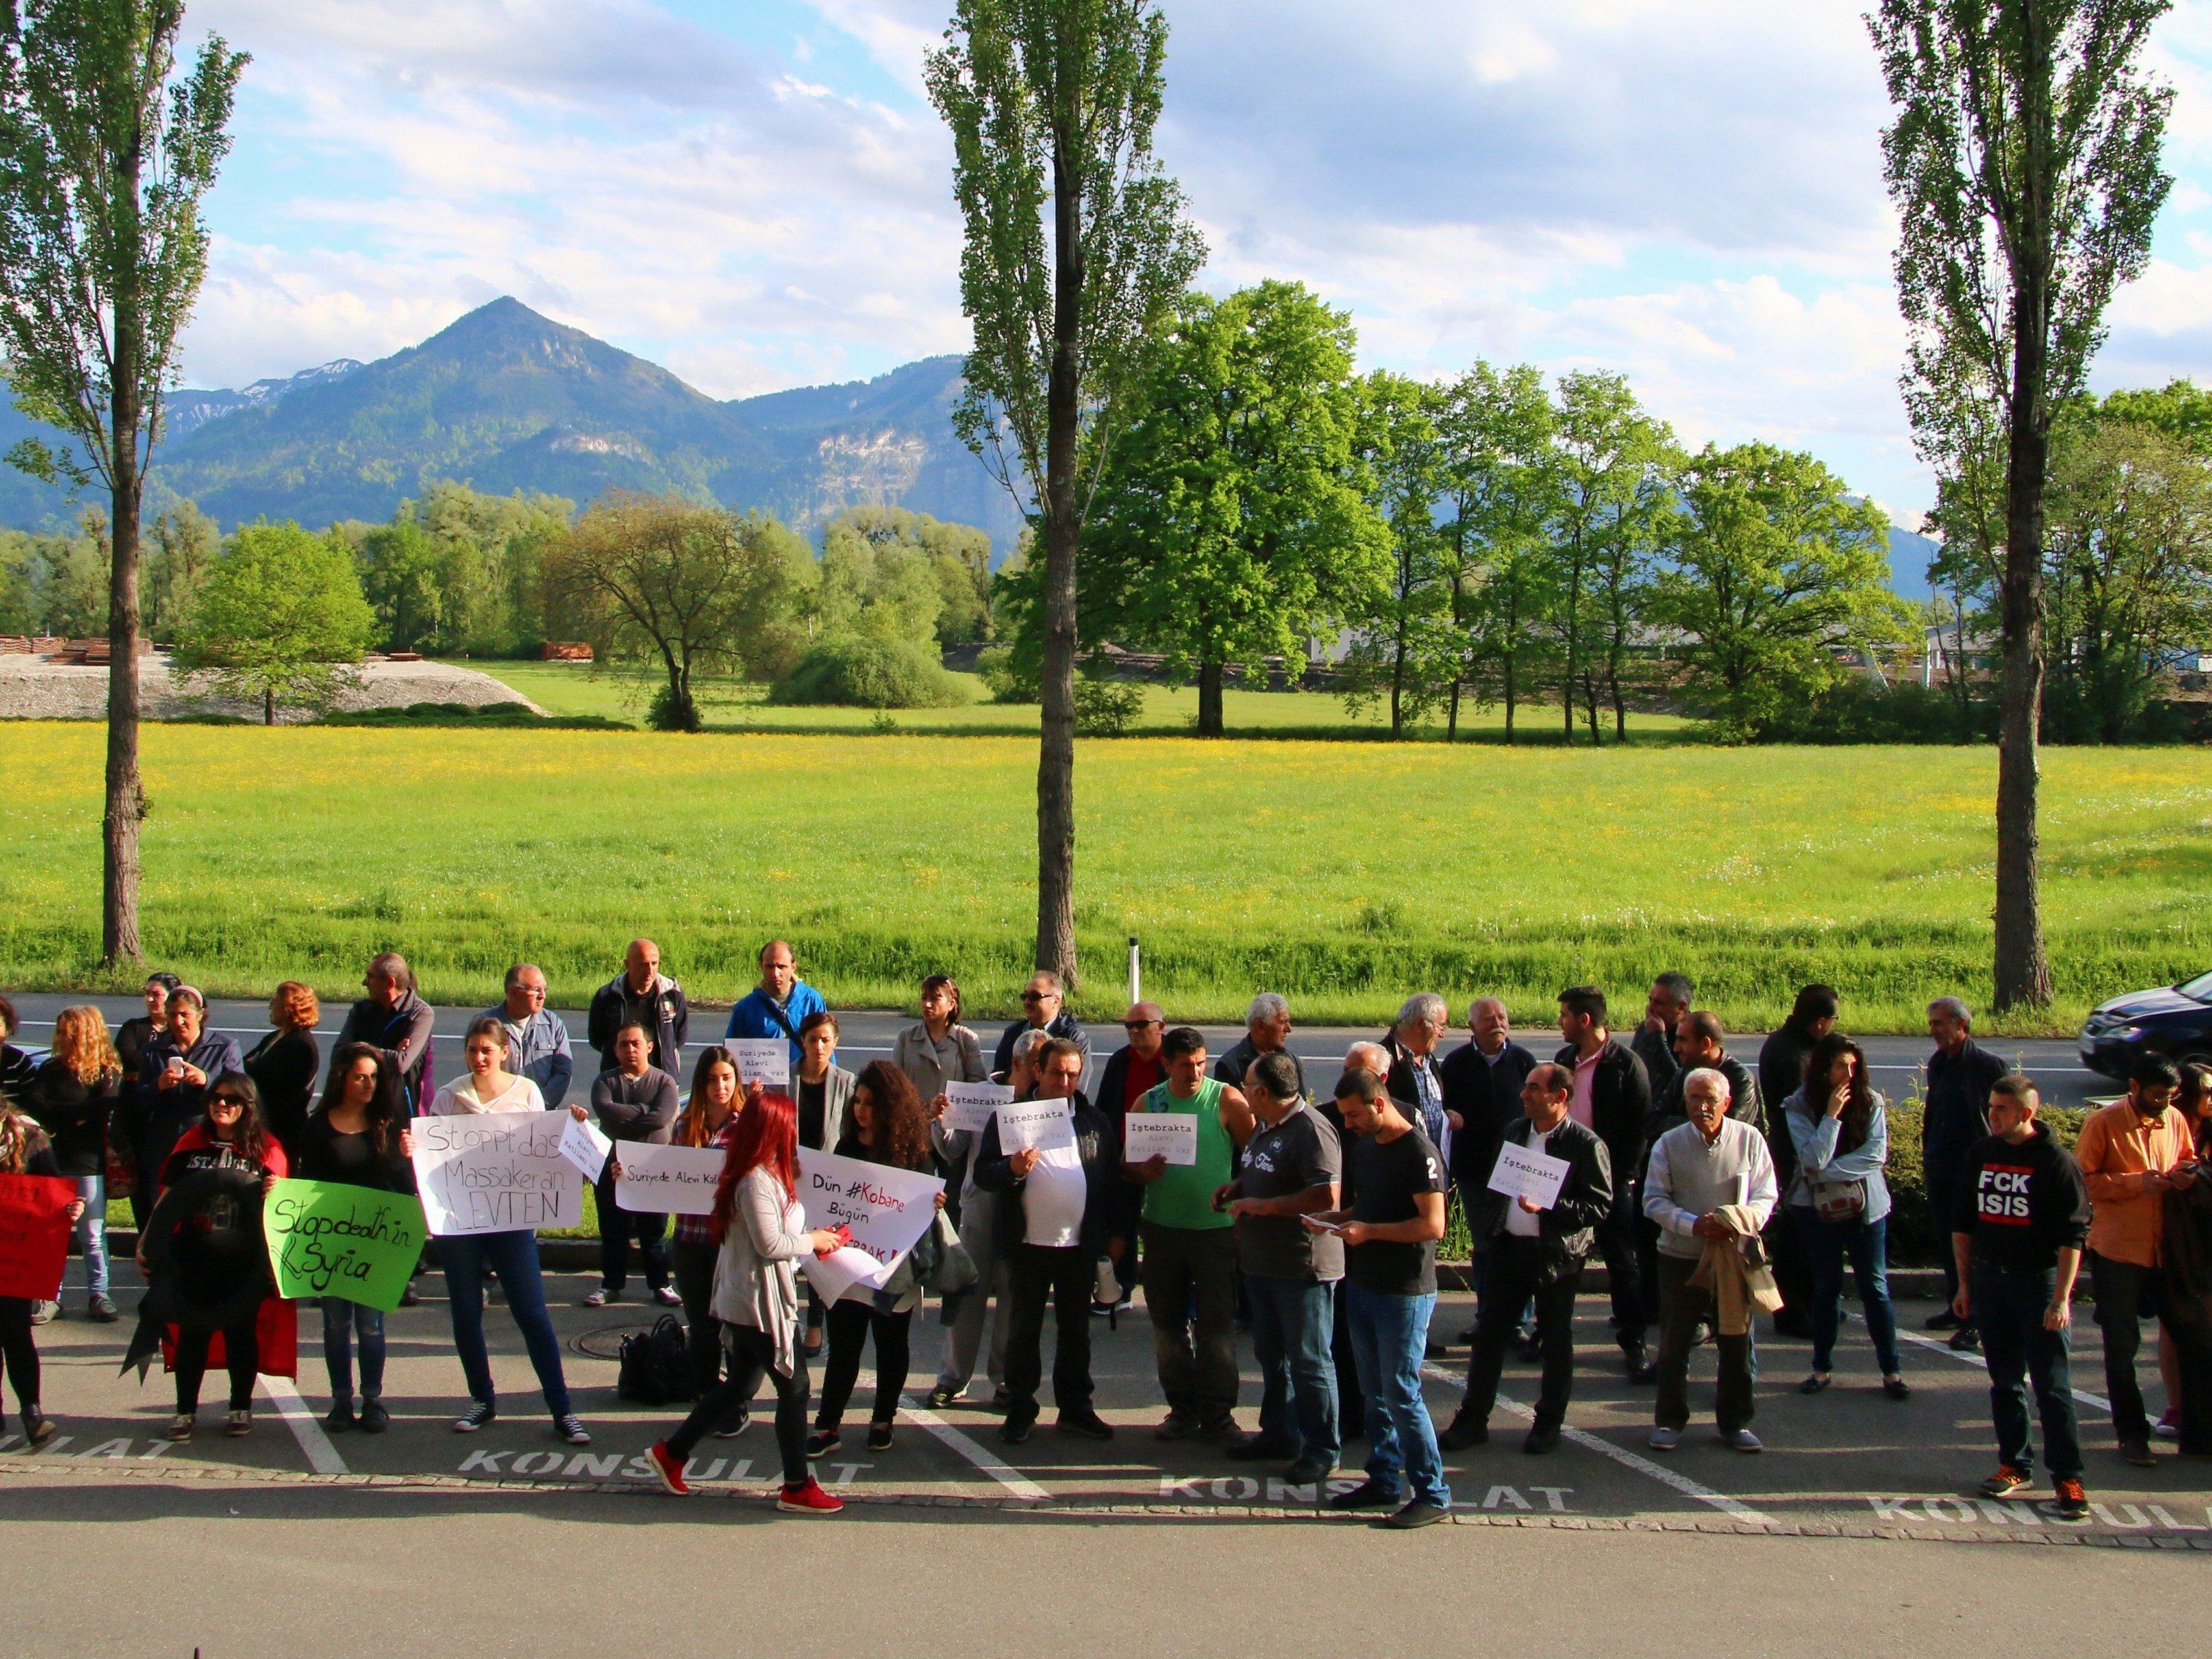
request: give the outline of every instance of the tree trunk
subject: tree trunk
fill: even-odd
[[[111,573],[109,629],[110,659],[103,830],[102,967],[139,963],[143,955],[138,915],[140,874],[139,837],[145,806],[140,772],[139,555],[142,482],[138,469],[137,436],[143,415],[139,390],[143,324],[137,277],[137,227],[134,222],[127,236],[112,310],[113,360],[110,408]],[[134,149],[125,157],[117,193],[135,210],[139,199],[140,157]]]
[[[1054,340],[1048,380],[1045,500],[1041,503],[1044,552],[1041,728],[1036,805],[1038,878],[1035,966],[1057,974],[1072,989],[1077,978],[1074,925],[1073,704],[1077,629],[1077,554],[1076,467],[1079,423],[1079,368],[1076,354],[1084,276],[1080,214],[1081,179],[1068,163],[1080,140],[1064,130],[1054,137]]]
[[[1461,683],[1456,675],[1449,690],[1448,720],[1446,739],[1448,744],[1455,742],[1461,697]]]
[[[1405,602],[1401,596],[1401,611],[1395,637],[1390,705],[1391,738],[1397,741],[1402,735],[1402,696],[1405,670],[1407,624],[1404,611]]]
[[[1516,686],[1514,654],[1510,651],[1503,658],[1503,687],[1504,708],[1504,742],[1510,746],[1515,742],[1515,720],[1516,702]]]
[[[274,706],[273,686],[264,686],[264,726],[273,726]]]
[[[1198,736],[1219,738],[1224,734],[1223,697],[1224,667],[1218,661],[1200,664],[1198,679],[1199,702],[1198,712]]]

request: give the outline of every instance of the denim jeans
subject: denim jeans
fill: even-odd
[[[1900,1370],[1894,1314],[1887,1287],[1886,1246],[1887,1216],[1871,1223],[1857,1218],[1838,1222],[1823,1221],[1808,1204],[1790,1210],[1812,1261],[1814,1280],[1812,1370],[1823,1373],[1830,1371],[1839,1325],[1844,1264],[1848,1256],[1878,1364],[1886,1377]]]
[[[108,1295],[110,1285],[109,1264],[106,1242],[106,1205],[104,1176],[95,1175],[76,1178],[76,1195],[85,1202],[84,1212],[75,1224],[75,1237],[85,1261],[88,1294],[94,1297]]]
[[[386,1353],[384,1316],[380,1310],[331,1295],[319,1298],[324,1323],[324,1357],[334,1404],[349,1405],[353,1396],[353,1356],[355,1335],[359,1339],[361,1394],[365,1401],[376,1400],[381,1396]]]
[[[491,1405],[496,1398],[483,1332],[483,1271],[488,1265],[496,1275],[507,1297],[511,1315],[523,1336],[550,1413],[556,1418],[568,1414],[572,1407],[562,1369],[558,1342],[547,1312],[534,1231],[519,1231],[450,1236],[438,1240],[439,1259],[447,1280],[453,1336],[471,1400]]]
[[[1333,1463],[1340,1449],[1334,1370],[1331,1357],[1337,1281],[1306,1280],[1246,1273],[1254,1354],[1262,1376],[1262,1397],[1259,1413],[1259,1435],[1291,1456],[1326,1458]]]
[[[1347,1281],[1344,1289],[1358,1372],[1366,1402],[1366,1431],[1371,1449],[1364,1470],[1376,1487],[1402,1497],[1410,1487],[1412,1498],[1449,1508],[1450,1497],[1434,1431],[1423,1396],[1421,1376],[1429,1323],[1436,1301],[1435,1292],[1408,1296],[1375,1291]]]
[[[2070,1376],[2070,1329],[2046,1331],[2043,1319],[2055,1287],[2055,1272],[2006,1272],[1977,1261],[1972,1274],[1971,1311],[1981,1334],[1983,1352],[1990,1378],[1992,1415],[2001,1462],[2030,1472],[2033,1464],[2027,1397],[2032,1380],[2045,1437],[2045,1460],[2054,1480],[2079,1479],[2083,1467]]]

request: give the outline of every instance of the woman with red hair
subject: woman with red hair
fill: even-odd
[[[276,988],[268,1007],[272,1030],[243,1059],[243,1070],[256,1083],[265,1127],[295,1162],[299,1157],[319,1066],[319,1049],[313,1034],[320,1016],[316,992],[301,981],[286,980]]]
[[[804,1210],[796,1199],[797,1111],[788,1094],[764,1091],[738,1115],[732,1131],[709,1228],[720,1249],[712,1296],[712,1313],[721,1323],[730,1363],[726,1379],[700,1400],[676,1433],[651,1448],[649,1458],[665,1489],[676,1496],[689,1493],[684,1468],[697,1443],[752,1397],[765,1375],[777,1394],[775,1431],[784,1473],[777,1508],[797,1514],[831,1514],[843,1504],[822,1489],[808,1468],[805,1449],[810,1384],[796,1330],[799,1306],[795,1265],[807,1250],[825,1256],[842,1242],[832,1230],[805,1231]]]

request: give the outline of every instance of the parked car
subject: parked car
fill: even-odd
[[[2207,973],[2173,987],[2130,993],[2102,1002],[2087,1018],[2080,1041],[2080,1055],[2085,1066],[2106,1076],[2124,1081],[2136,1057],[2147,1053],[2212,1063],[2212,973]]]

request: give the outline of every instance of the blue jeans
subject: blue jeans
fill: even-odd
[[[355,1335],[359,1338],[361,1394],[365,1401],[378,1400],[381,1395],[386,1353],[384,1316],[380,1310],[331,1295],[319,1298],[323,1319],[324,1358],[335,1405],[349,1405],[353,1397],[353,1357]]]
[[[1979,1331],[1990,1384],[1991,1408],[2001,1462],[2028,1473],[2033,1462],[2027,1402],[2031,1379],[2044,1431],[2046,1463],[2054,1480],[2079,1479],[2083,1468],[2075,1404],[2070,1386],[2070,1328],[2052,1332],[2044,1328],[2044,1316],[2055,1288],[2055,1272],[2004,1272],[1977,1261],[1972,1276],[1971,1311]]]
[[[1246,1279],[1254,1353],[1264,1379],[1259,1419],[1261,1437],[1285,1449],[1285,1455],[1326,1458],[1333,1464],[1340,1447],[1332,1346],[1336,1282],[1302,1280],[1248,1273]]]
[[[447,1280],[453,1332],[471,1400],[494,1405],[496,1397],[483,1334],[483,1270],[488,1265],[497,1276],[516,1324],[521,1333],[550,1413],[556,1418],[568,1414],[572,1407],[562,1369],[558,1343],[547,1311],[534,1231],[520,1230],[442,1237],[437,1240],[439,1260]]]
[[[88,1294],[94,1297],[107,1295],[110,1287],[109,1264],[106,1243],[106,1205],[104,1176],[95,1175],[75,1178],[77,1196],[84,1201],[85,1211],[75,1224],[75,1236],[86,1263]]]
[[[1857,1218],[1839,1222],[1823,1221],[1808,1205],[1793,1208],[1813,1263],[1814,1303],[1811,1311],[1814,1372],[1829,1372],[1838,1330],[1844,1265],[1848,1256],[1878,1364],[1885,1377],[1900,1371],[1894,1315],[1887,1287],[1886,1246],[1887,1217],[1869,1223]]]
[[[1435,1293],[1411,1296],[1375,1291],[1346,1280],[1344,1288],[1358,1371],[1366,1401],[1365,1425],[1371,1451],[1364,1469],[1370,1480],[1382,1491],[1402,1496],[1409,1486],[1413,1498],[1449,1508],[1450,1499],[1434,1430],[1424,1400],[1421,1374]]]

